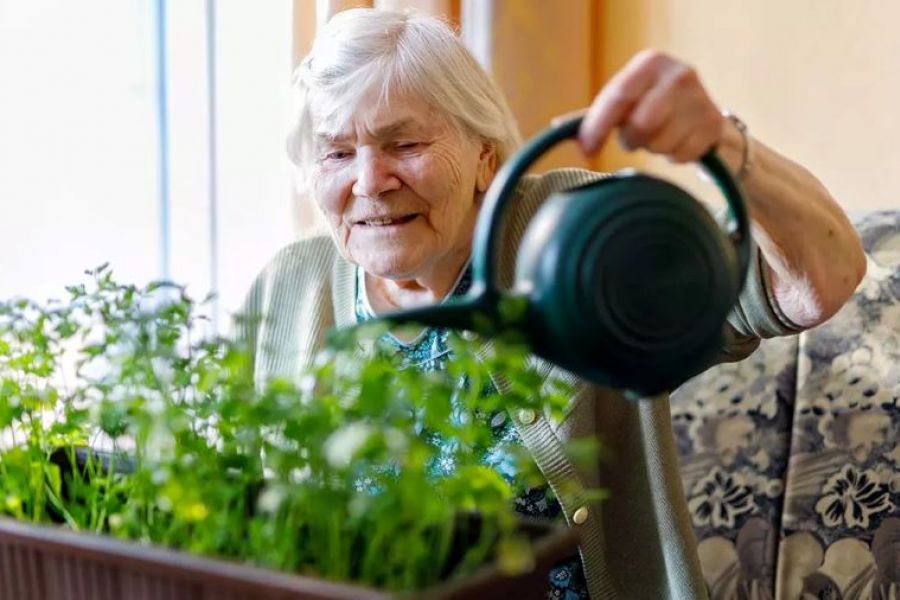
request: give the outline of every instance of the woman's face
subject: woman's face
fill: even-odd
[[[315,129],[315,161],[312,172],[313,193],[330,226],[335,241],[344,257],[376,276],[393,279],[411,279],[424,277],[447,265],[456,265],[468,255],[481,196],[493,174],[494,158],[489,145],[460,134],[437,112],[416,98],[400,97],[381,108],[365,108],[378,105],[363,98],[350,121],[335,127],[324,121],[314,102],[312,112]]]

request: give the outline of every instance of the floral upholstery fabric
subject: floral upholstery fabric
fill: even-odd
[[[868,274],[849,303],[830,321],[797,337],[765,340],[757,352],[743,362],[717,366],[683,385],[672,397],[673,425],[680,457],[683,482],[697,538],[704,575],[712,598],[765,599],[769,598],[900,599],[900,211],[867,214],[856,222],[868,256]]]

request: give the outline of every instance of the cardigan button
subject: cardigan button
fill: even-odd
[[[575,524],[580,525],[585,523],[589,516],[589,510],[587,506],[582,506],[576,510],[572,516],[572,520]]]
[[[536,419],[536,414],[534,410],[528,409],[523,409],[519,411],[518,416],[519,422],[524,425],[529,425],[533,423]]]

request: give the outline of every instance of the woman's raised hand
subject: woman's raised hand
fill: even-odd
[[[612,131],[618,127],[620,141],[623,147],[630,150],[642,148],[664,156],[675,162],[688,162],[699,158],[721,140],[726,120],[705,89],[696,71],[690,66],[662,52],[655,50],[644,50],[636,55],[619,71],[615,74],[599,92],[587,110],[578,134],[578,141],[585,153],[591,154],[602,148]]]

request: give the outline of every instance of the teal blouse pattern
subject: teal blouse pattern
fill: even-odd
[[[429,327],[424,329],[414,340],[406,343],[387,333],[378,341],[388,349],[402,354],[402,364],[406,367],[416,368],[427,372],[443,370],[447,362],[452,356],[452,351],[448,343],[449,330]],[[497,471],[510,482],[514,482],[517,475],[514,461],[504,449],[515,444],[521,444],[517,431],[504,411],[484,416],[490,420],[495,442],[485,453],[483,462]],[[589,596],[580,559],[577,554],[558,563],[549,573],[549,588],[546,596],[548,600],[588,600]],[[561,518],[561,506],[547,485],[528,490],[515,500],[515,510],[524,516],[556,519]],[[364,271],[357,267],[357,278],[355,308],[357,323],[374,318],[374,312],[369,304],[365,289]],[[438,458],[433,467],[435,476],[451,473],[455,467],[448,443],[429,433],[439,452]],[[467,265],[454,286],[451,296],[461,295],[468,291],[472,280],[471,266]],[[451,419],[461,414],[455,406],[451,413]],[[489,394],[497,393],[493,386],[489,386],[484,393]]]

